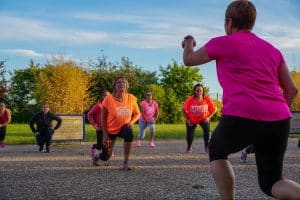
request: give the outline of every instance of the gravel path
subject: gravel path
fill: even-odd
[[[132,152],[131,161],[134,171],[121,171],[122,158],[122,141],[118,140],[114,151],[116,156],[111,159],[108,166],[93,167],[88,153],[90,143],[77,143],[53,145],[51,153],[39,153],[36,145],[9,145],[4,149],[0,149],[0,199],[48,199],[128,199],[166,199],[206,199],[210,200],[220,199],[208,168],[208,156],[203,153],[203,144],[201,139],[196,139],[193,146],[193,154],[184,154],[185,140],[157,141],[157,147],[153,149],[149,148],[146,141],[142,141],[142,146],[138,148],[134,147]],[[262,193],[258,186],[254,155],[249,155],[247,164],[239,164],[239,153],[232,155],[229,159],[233,165],[236,175],[236,199],[271,199]],[[284,176],[300,183],[300,150],[296,144],[298,139],[290,138],[284,165]]]

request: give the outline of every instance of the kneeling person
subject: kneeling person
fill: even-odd
[[[39,152],[43,152],[44,145],[46,145],[46,152],[49,153],[50,151],[50,145],[54,131],[60,127],[62,123],[62,119],[58,116],[50,111],[48,103],[44,103],[40,112],[35,113],[31,120],[29,122],[30,127],[33,133],[35,134],[36,138],[37,144],[39,147]],[[57,121],[57,125],[53,128],[52,123],[53,120]]]

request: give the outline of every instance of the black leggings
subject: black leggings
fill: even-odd
[[[187,145],[188,149],[191,148],[193,141],[195,133],[195,128],[196,130],[197,125],[189,126],[186,122],[186,137]],[[203,121],[199,123],[203,131],[203,135],[204,143],[205,147],[208,147],[208,143],[210,135],[210,124],[209,122],[207,123]]]
[[[39,133],[36,137],[37,145],[42,146],[44,146],[46,143],[46,146],[50,146],[50,144],[52,141],[52,136],[54,132],[55,131],[51,128],[43,128],[42,130],[38,131]]]
[[[6,126],[2,127],[0,127],[0,141],[2,141],[3,142],[6,136]]]
[[[289,119],[273,122],[265,122],[230,116],[222,116],[221,119],[212,136],[209,145],[209,156],[210,162],[220,159],[228,159],[228,155],[239,151],[250,145],[253,145],[255,149],[256,165],[257,165],[259,185],[263,192],[272,197],[271,191],[273,184],[282,179],[282,172],[284,155],[286,150],[290,126],[290,121]]]
[[[116,139],[118,137],[124,138],[124,142],[132,142],[133,140],[133,129],[126,124],[126,125],[123,126],[118,134],[108,134],[109,137],[112,141],[110,146],[106,145],[102,145],[102,151],[99,156],[100,159],[104,161],[106,161],[110,158],[112,154],[112,150]]]
[[[93,148],[96,148],[97,150],[101,150],[102,148],[103,143],[102,145],[103,141],[103,131],[101,130],[96,130],[96,136],[97,140],[96,138],[97,143],[95,144],[93,144]]]

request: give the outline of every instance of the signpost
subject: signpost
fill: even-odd
[[[291,123],[290,134],[300,134],[300,111],[292,111],[293,116],[291,120]]]
[[[56,130],[52,138],[54,142],[62,142],[81,141],[85,141],[86,137],[85,128],[85,116],[80,114],[70,114],[68,115],[59,115],[62,119],[62,124],[60,128]]]

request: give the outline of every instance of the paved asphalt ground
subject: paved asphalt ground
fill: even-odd
[[[203,152],[203,142],[198,138],[194,141],[192,154],[185,154],[185,140],[157,141],[157,147],[153,149],[149,148],[145,140],[139,148],[133,147],[131,162],[135,170],[127,171],[120,170],[123,158],[122,141],[118,140],[114,151],[116,156],[112,158],[108,166],[93,167],[88,153],[90,143],[54,144],[51,153],[38,153],[36,145],[9,145],[0,150],[0,199],[41,199],[45,200],[52,199],[58,200],[63,199],[153,199],[204,199],[211,200],[219,198],[208,167],[208,157]],[[240,152],[232,155],[229,159],[233,165],[236,175],[236,198],[245,200],[249,199],[272,199],[263,194],[258,187],[254,155],[249,155],[247,163],[243,164],[239,163]],[[284,163],[284,177],[300,182],[300,150],[297,146],[297,138],[289,138],[289,144]]]

